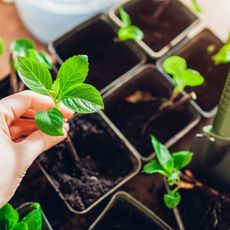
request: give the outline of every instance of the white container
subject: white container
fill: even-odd
[[[109,9],[120,0],[16,0],[15,2],[20,16],[23,22],[27,28],[37,39],[43,43],[49,43],[62,35],[83,21],[92,16],[100,12],[104,12],[109,10]]]

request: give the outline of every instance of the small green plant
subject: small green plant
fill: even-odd
[[[227,40],[219,50],[217,53],[212,56],[212,60],[214,61],[216,65],[221,64],[225,64],[230,62],[230,33]]]
[[[2,38],[0,38],[0,54],[1,56],[4,52],[4,43]]]
[[[169,208],[173,208],[177,206],[180,202],[181,198],[180,193],[177,191],[181,188],[192,188],[193,186],[181,180],[181,176],[182,174],[180,170],[189,164],[193,156],[192,152],[188,151],[181,151],[170,154],[169,150],[162,144],[153,136],[151,136],[151,139],[156,156],[156,159],[150,162],[143,167],[143,172],[147,174],[159,173],[165,177],[168,184],[173,190],[164,194],[164,201],[165,205]]]
[[[191,0],[193,10],[197,13],[201,13],[202,11],[202,9],[200,5],[197,0]]]
[[[7,204],[0,209],[0,229],[3,230],[42,230],[42,212],[41,207],[39,203],[35,203],[31,204],[31,210],[26,216],[22,217],[20,217],[18,211],[13,208],[11,204]]]
[[[37,60],[47,66],[48,69],[52,69],[53,64],[52,60],[48,54],[44,51],[37,51],[35,45],[33,41],[29,39],[21,38],[23,39],[18,39],[12,42],[10,48],[11,53],[10,54],[10,59],[9,61],[11,69],[10,74],[10,81],[12,94],[23,90],[24,89],[24,85],[20,82],[19,83],[18,79],[16,75],[16,72],[18,68],[17,58],[20,56],[22,57],[26,57],[31,58]]]
[[[91,85],[84,83],[88,74],[89,66],[88,57],[85,55],[77,55],[66,60],[61,66],[57,74],[57,79],[53,82],[52,78],[47,66],[35,59],[26,57],[18,57],[17,64],[18,62],[18,74],[24,84],[33,91],[50,97],[54,103],[54,107],[47,111],[40,111],[36,113],[35,120],[37,127],[46,134],[52,136],[63,136],[62,126],[63,128],[63,116],[59,109],[61,102],[67,106],[71,110],[75,112],[84,114],[96,112],[104,108],[103,101],[99,92]]]
[[[126,11],[122,8],[119,9],[120,18],[122,22],[122,25],[118,32],[118,37],[120,41],[134,40],[139,41],[143,39],[144,35],[144,34],[141,29],[134,25],[132,25],[132,22],[130,17]]]
[[[174,101],[181,92],[183,92],[184,88],[188,86],[193,87],[198,86],[204,83],[204,77],[197,71],[192,69],[188,69],[187,67],[187,63],[185,59],[179,56],[170,56],[164,60],[163,65],[162,65],[165,72],[171,75],[175,84],[175,88],[174,89],[170,99],[169,100],[170,103],[173,103]]]

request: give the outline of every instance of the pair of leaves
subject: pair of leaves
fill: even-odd
[[[1,56],[4,52],[4,43],[2,38],[0,38],[0,54]]]
[[[57,75],[57,78],[53,83],[51,75],[46,67],[46,66],[34,59],[23,57],[18,57],[18,72],[21,79],[26,86],[33,91],[50,97],[54,100],[56,107],[47,111],[41,111],[36,114],[35,121],[39,129],[51,136],[63,136],[62,128],[63,124],[63,115],[58,109],[58,105],[61,101],[70,109],[75,112],[87,114],[96,112],[104,107],[103,101],[99,92],[91,85],[83,83],[87,77],[89,68],[88,57],[84,55],[78,55],[70,58],[63,63],[60,68]]]
[[[169,192],[165,194],[164,195],[164,202],[168,208],[172,209],[173,208],[177,207],[179,204],[181,200],[181,196],[179,192],[177,191],[173,191]]]
[[[198,86],[204,83],[204,78],[198,71],[191,69],[187,69],[187,64],[185,59],[179,56],[170,56],[164,60],[163,64],[162,64],[164,71],[171,75],[172,75],[174,82],[176,85],[174,89],[174,93],[175,92],[181,93],[184,89],[186,86],[193,87]]]
[[[122,25],[118,32],[118,37],[120,41],[134,40],[139,41],[143,39],[144,35],[143,31],[138,27],[134,25],[132,25],[132,22],[130,17],[126,11],[122,8],[119,9],[120,18],[122,22]]]
[[[37,203],[35,203],[31,205],[32,211],[28,213],[25,217],[24,216],[20,222],[19,221],[19,214],[10,204],[6,204],[3,208],[0,209],[0,229],[3,230],[42,230],[42,213],[40,205]]]
[[[229,33],[229,37],[227,41],[219,50],[216,54],[212,56],[212,60],[214,61],[216,65],[221,64],[229,63],[230,61],[230,35]]]
[[[154,150],[156,154],[156,159],[148,163],[144,166],[143,171],[144,173],[149,174],[158,173],[166,177],[169,186],[172,186],[177,185],[180,180],[180,170],[182,169],[190,163],[193,154],[189,151],[182,151],[176,152],[171,154],[167,148],[162,144],[153,136],[151,136],[151,140],[153,145]],[[179,192],[169,193],[164,196],[164,200],[167,206],[167,207],[171,207],[173,202],[175,208],[175,206],[179,204],[178,203],[180,199],[178,193],[179,195]],[[174,203],[173,199],[175,199]]]
[[[52,60],[48,54],[44,51],[37,51],[35,45],[35,44],[32,40],[28,39],[17,39],[11,43],[11,45],[10,49],[12,54],[13,54],[14,60],[14,66],[17,71],[18,66],[17,62],[17,58],[18,56],[32,58],[39,61],[45,65],[46,65],[47,68],[52,69],[52,64],[53,66]]]

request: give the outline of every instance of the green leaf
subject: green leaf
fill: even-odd
[[[35,122],[38,128],[45,133],[50,136],[62,136],[64,135],[62,130],[63,124],[63,116],[61,112],[57,109],[55,108],[53,108],[47,111],[40,111],[35,114]]]
[[[163,169],[169,173],[171,173],[174,167],[174,162],[172,157],[168,149],[162,144],[153,136],[151,134],[151,139],[156,155],[159,162]]]
[[[10,49],[12,53],[18,56],[26,56],[29,49],[34,49],[35,47],[35,45],[33,41],[29,39],[18,39],[14,41],[11,44],[11,45]]]
[[[176,185],[180,180],[180,178],[179,171],[174,171],[167,177],[167,181],[170,186]]]
[[[13,227],[13,230],[29,230],[27,224],[22,222],[18,223]]]
[[[49,90],[51,89],[52,85],[52,78],[50,73],[44,64],[43,64],[36,60],[25,57],[18,57],[18,72],[19,76],[25,85],[30,89],[35,92],[46,95],[50,95]]]
[[[59,79],[56,79],[53,84],[51,88],[51,90],[55,95],[56,98],[60,97],[59,96],[60,88]]]
[[[2,38],[0,38],[0,54],[1,56],[4,52],[4,43]]]
[[[212,56],[212,58],[216,65],[221,64],[229,63],[230,61],[230,43],[226,43],[216,54]]]
[[[69,89],[71,90],[66,91],[64,95],[60,98],[63,103],[74,112],[82,113],[84,114],[97,112],[99,110],[104,109],[104,106],[102,98],[100,94],[95,87],[92,86],[88,84],[82,84],[77,84],[74,86]]]
[[[126,27],[131,26],[131,23],[132,25],[131,19],[127,12],[122,8],[119,9],[120,18],[122,22],[122,27]]]
[[[88,74],[89,67],[88,58],[86,55],[76,55],[78,56],[74,56],[66,60],[61,66],[58,72],[57,79],[59,80],[60,90],[60,95],[65,94],[65,91],[68,91],[70,87],[79,83],[83,83],[85,80]]]
[[[159,173],[165,176],[167,176],[167,171],[166,173],[159,163],[156,161],[158,160],[154,160],[146,164],[143,168],[142,172],[146,173],[147,174]]]
[[[183,168],[188,165],[191,161],[193,156],[193,153],[189,151],[181,151],[173,153],[172,152],[172,156],[174,161],[174,167],[179,170]]]
[[[28,53],[26,56],[29,58],[33,58],[33,59],[37,60],[45,65],[48,69],[52,69],[52,61],[48,54],[44,51],[39,52],[34,49],[30,49],[29,48]]]
[[[28,230],[42,230],[42,212],[39,204],[35,203],[37,204],[33,206],[32,207],[36,208],[33,210],[22,219],[22,222],[26,224],[27,224],[28,228]]]
[[[133,25],[134,26],[124,27],[120,28],[118,32],[118,36],[119,40],[124,41],[130,40],[134,40],[139,41],[143,39],[144,35],[142,31],[138,27]]]
[[[185,86],[188,86],[193,87],[198,86],[204,83],[204,78],[198,71],[190,69],[186,69],[186,70],[182,72],[180,76],[180,80],[184,83]]]
[[[164,195],[164,202],[168,208],[172,209],[173,208],[177,207],[181,200],[181,198],[180,194],[176,191],[177,192],[171,191],[173,192],[170,192]]]
[[[19,215],[17,211],[11,206],[13,205],[7,204],[1,208],[0,211],[0,229],[3,230],[8,230],[14,227],[17,223],[19,219]]]
[[[196,13],[201,13],[202,11],[202,9],[197,0],[191,0],[192,5],[193,9]]]
[[[179,56],[171,56],[167,58],[166,58],[162,64],[162,66],[165,72],[166,72],[174,77],[179,75],[187,68],[187,64],[185,59]]]

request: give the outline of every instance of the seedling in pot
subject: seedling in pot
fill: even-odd
[[[18,39],[12,42],[10,48],[11,53],[10,54],[10,61],[9,59],[10,65],[10,77],[11,89],[12,93],[15,93],[23,90],[24,88],[24,84],[23,86],[22,82],[18,82],[17,75],[16,77],[16,72],[18,68],[17,57],[21,56],[31,58],[37,60],[47,66],[48,69],[52,69],[53,64],[52,61],[51,57],[44,51],[37,51],[34,43],[32,40],[23,38],[24,39]]]
[[[118,37],[119,41],[135,40],[138,41],[142,40],[144,38],[144,34],[140,28],[134,25],[132,25],[132,22],[130,17],[126,11],[122,8],[119,9],[120,18],[122,22],[122,26],[121,27],[118,31]]]
[[[61,102],[71,110],[75,112],[83,114],[94,113],[104,108],[103,101],[100,94],[94,86],[84,83],[87,76],[89,68],[88,57],[85,55],[77,55],[66,60],[61,66],[57,74],[57,79],[53,82],[52,77],[46,65],[35,59],[26,57],[18,57],[17,62],[19,76],[24,84],[30,89],[35,92],[50,97],[54,103],[54,108],[52,108],[47,111],[40,111],[35,114],[35,121],[38,128],[49,136],[63,136],[63,123],[64,121],[62,113],[60,111],[60,104]],[[69,137],[67,137],[71,151],[77,160],[77,154]]]
[[[0,209],[0,229],[3,230],[42,230],[42,212],[41,207],[39,203],[34,203],[32,204],[31,205],[32,211],[27,214],[26,216],[22,217],[20,217],[18,211],[13,208],[11,204],[7,204]]]
[[[217,53],[212,56],[212,59],[216,65],[230,63],[230,33],[227,40],[223,45],[220,49],[219,49]],[[211,45],[208,48],[210,51],[211,52],[213,52],[215,50],[215,46]],[[214,49],[210,50],[211,49],[212,46],[213,48]]]
[[[189,164],[192,159],[193,153],[189,151],[182,151],[170,153],[168,149],[162,144],[153,136],[151,136],[151,139],[156,156],[156,159],[152,161],[145,165],[143,169],[143,173],[149,174],[158,173],[164,176],[166,180],[167,185],[170,187],[170,191],[164,194],[164,201],[165,205],[169,208],[174,208],[178,206],[181,200],[181,196],[178,191],[181,189],[190,189],[197,188],[205,190],[210,194],[215,197],[219,196],[223,199],[229,202],[228,198],[222,195],[217,191],[203,184],[199,181],[195,179],[191,171],[185,169],[184,174],[181,170]]]
[[[163,105],[172,105],[177,97],[184,91],[185,87],[195,87],[200,85],[204,83],[204,77],[197,71],[192,69],[188,69],[187,67],[187,63],[185,59],[179,56],[171,56],[167,58],[166,58],[163,63],[163,68],[165,72],[171,75],[173,80],[175,84],[175,87],[171,96],[167,102]]]

